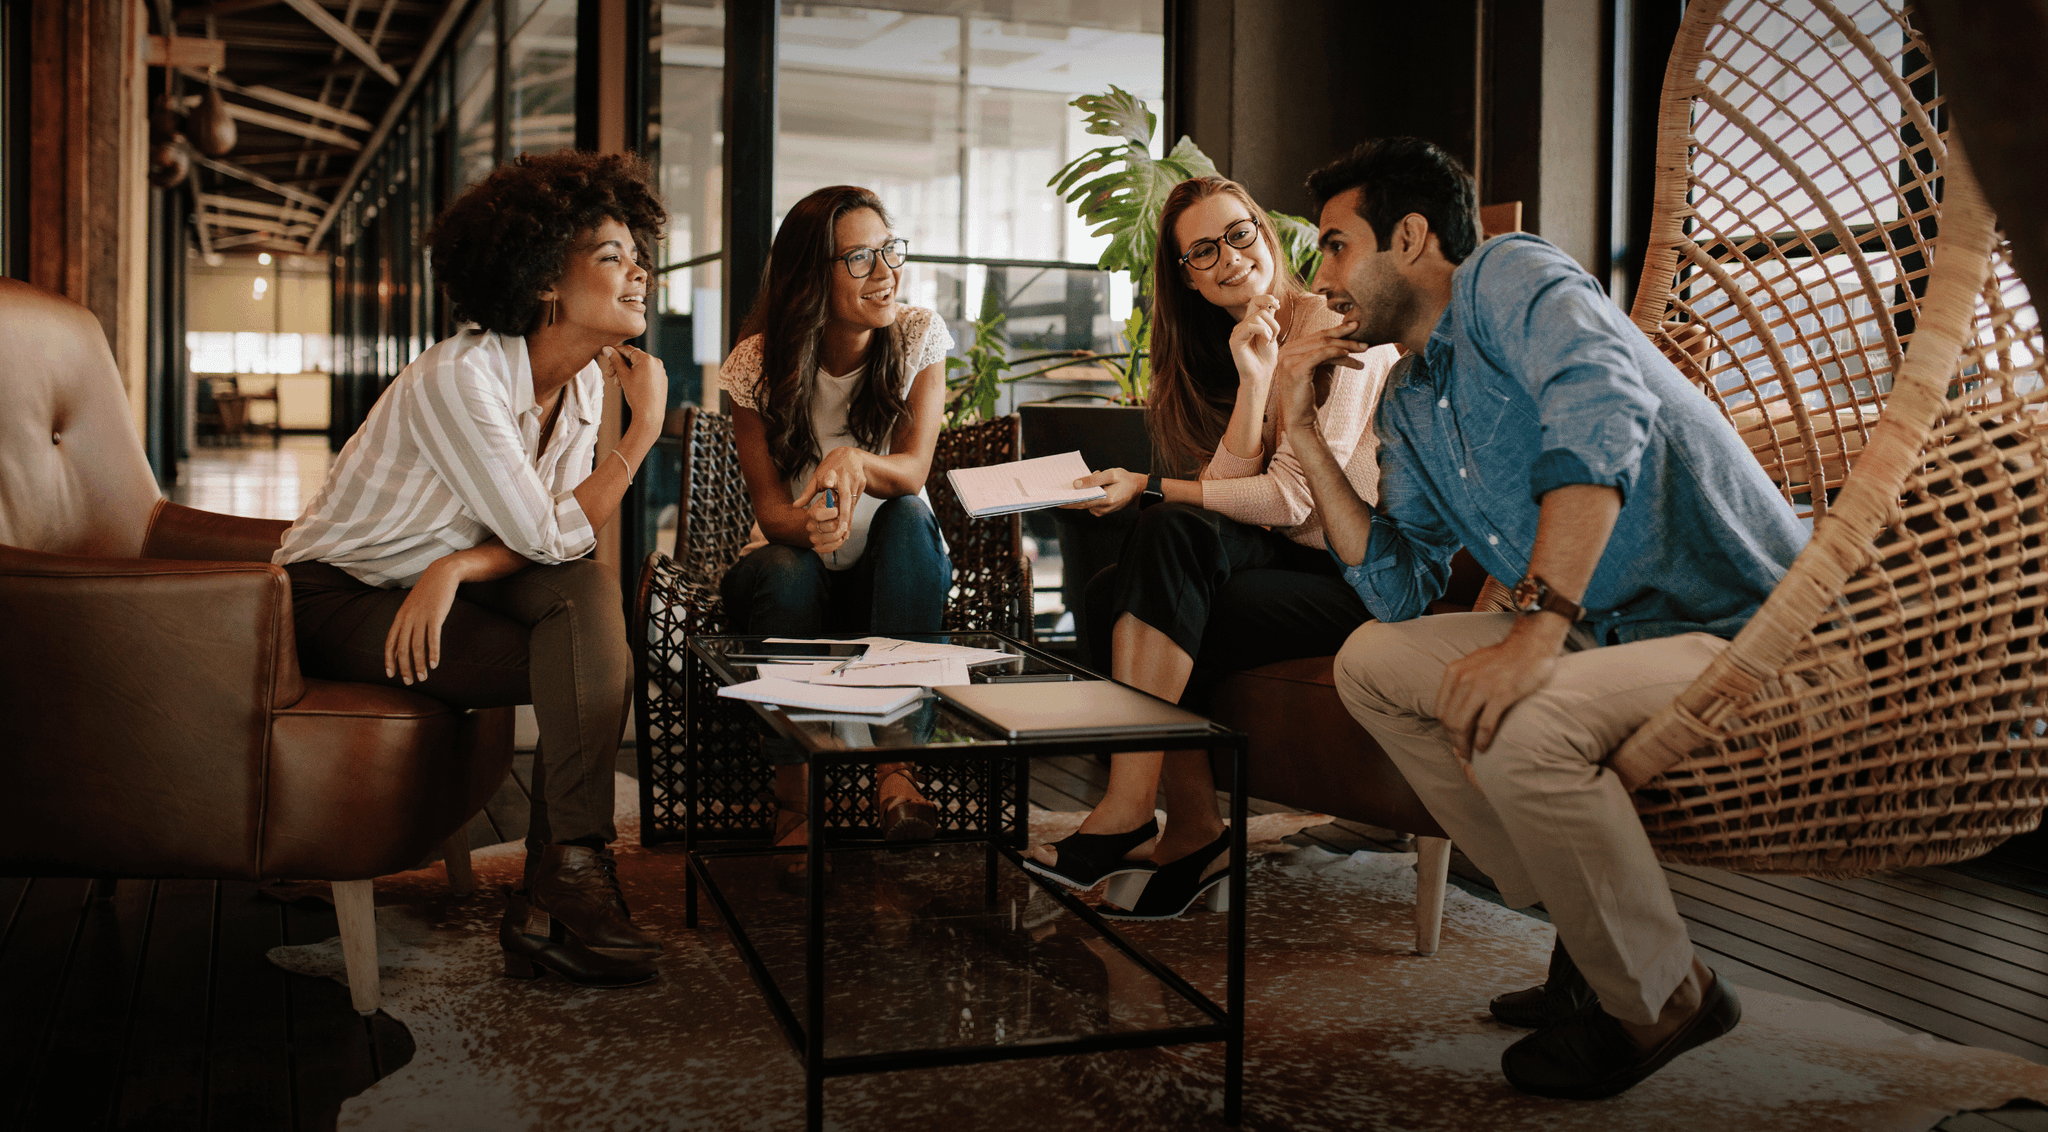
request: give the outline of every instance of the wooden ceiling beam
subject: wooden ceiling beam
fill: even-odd
[[[242,86],[216,75],[212,80],[222,91],[255,99],[366,132],[374,128],[373,123],[361,117],[325,103],[280,91],[265,85]],[[195,68],[181,67],[180,72],[188,77],[202,82],[209,81],[204,71]]]
[[[381,59],[377,52],[355,32],[321,7],[316,0],[283,0],[287,4],[361,60],[388,83],[395,87],[404,81],[397,71]]]
[[[232,103],[222,103],[231,118],[258,126],[293,134],[347,149],[353,152],[361,150],[361,142],[339,131]]]
[[[217,173],[239,179],[288,199],[317,208],[330,208],[329,202],[315,195],[284,185],[232,163],[209,157],[195,151],[190,155],[194,162]]]
[[[273,217],[289,221],[299,218],[316,219],[310,211],[304,208],[294,208],[263,202],[251,201],[215,193],[197,193],[196,198],[199,204],[214,209],[246,212]]]
[[[213,227],[257,231],[277,235],[303,236],[312,230],[312,226],[287,224],[274,219],[201,212],[199,216],[202,222]]]
[[[234,14],[276,5],[281,0],[215,0],[215,2],[197,6],[176,13],[176,18],[181,21]]]

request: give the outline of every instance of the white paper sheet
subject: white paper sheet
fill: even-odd
[[[925,692],[919,687],[867,687],[817,684],[770,677],[764,677],[720,688],[717,693],[723,697],[827,712],[885,714],[921,699]]]

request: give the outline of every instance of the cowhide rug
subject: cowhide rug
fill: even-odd
[[[1552,940],[1548,925],[1452,889],[1439,953],[1412,954],[1413,856],[1291,849],[1276,840],[1322,817],[1255,818],[1251,835],[1266,852],[1251,865],[1245,1129],[1556,1130],[1922,1130],[1961,1109],[1994,1108],[2020,1097],[2048,1098],[2048,1069],[2013,1056],[1898,1032],[1859,1014],[1739,986],[1743,1024],[1623,1096],[1602,1102],[1552,1102],[1516,1093],[1498,1074],[1499,1051],[1522,1035],[1485,1015],[1489,995],[1540,981]],[[640,848],[632,815],[621,814],[620,875],[637,920],[668,940],[656,984],[622,991],[581,990],[551,977],[533,984],[502,978],[495,932],[502,905],[496,886],[516,882],[523,850],[512,844],[474,854],[482,893],[453,900],[439,866],[378,881],[384,1008],[412,1031],[414,1059],[341,1107],[339,1128],[495,1132],[666,1129],[793,1129],[803,1126],[802,1072],[707,901],[697,930],[684,928],[681,852]],[[1024,881],[1005,881],[995,914],[984,912],[980,875],[927,852],[842,865],[834,882],[854,943],[868,943],[877,972],[849,1016],[872,1032],[961,1032],[972,1025],[973,970],[928,960],[934,941],[969,934],[1039,971],[1031,1003],[1042,1014],[1081,1010],[1099,1024],[1144,1024],[1170,1015],[1157,986]],[[1222,1129],[1220,1044],[1019,1061],[828,1080],[826,1126],[837,1129]],[[1217,1000],[1222,998],[1224,916],[1200,911],[1176,923],[1134,926],[1131,937]],[[343,978],[338,941],[271,951],[279,966],[307,975]],[[1078,816],[1033,813],[1035,837],[1069,831]],[[796,916],[802,904],[775,893],[750,906]],[[871,886],[874,868],[895,878]]]

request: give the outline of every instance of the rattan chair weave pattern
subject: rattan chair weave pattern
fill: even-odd
[[[684,799],[696,798],[699,836],[714,839],[766,837],[772,830],[773,808],[761,798],[772,791],[772,770],[761,755],[759,723],[746,705],[716,696],[717,682],[687,658],[687,636],[735,632],[719,593],[719,581],[749,541],[754,515],[739,465],[730,416],[692,408],[682,423],[683,461],[676,558],[657,552],[647,559],[636,601],[639,653],[636,711],[644,843],[681,840],[688,815]],[[951,631],[999,630],[1030,640],[1030,565],[1021,552],[1021,526],[1014,516],[995,521],[973,520],[961,510],[942,474],[945,468],[1014,460],[1019,449],[1019,421],[1014,416],[941,432],[927,488],[954,564],[954,583],[942,624]],[[922,791],[941,811],[941,833],[982,828],[988,790],[982,775],[926,773]],[[877,824],[871,771],[851,765],[830,771],[826,786],[834,829],[870,830]],[[992,816],[997,826],[1021,836],[1023,786],[1016,775],[998,775]]]
[[[2038,824],[2048,790],[2048,587],[2043,585],[2047,456],[2036,424],[2047,405],[2040,324],[1960,151],[1937,129],[1943,113],[1923,44],[1904,10],[1882,2],[1845,9],[1817,0],[1699,0],[1690,6],[1666,76],[1653,236],[1633,319],[1655,337],[1673,320],[1705,326],[1710,348],[1691,370],[1796,507],[1816,518],[1813,540],[1731,648],[1609,760],[1636,798],[1650,840],[1664,859],[1747,871],[1843,876],[1965,859]]]

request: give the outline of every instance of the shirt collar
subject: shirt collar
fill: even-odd
[[[589,425],[597,423],[601,416],[603,400],[602,391],[603,385],[602,371],[594,359],[570,381],[566,391],[572,399],[571,407],[582,424]]]
[[[1447,373],[1454,354],[1453,339],[1457,332],[1456,303],[1454,299],[1445,309],[1433,330],[1423,353],[1424,368],[1432,375]]]
[[[515,419],[534,411],[537,407],[529,355],[524,337],[493,332],[506,359],[506,367],[511,377],[512,408]]]
[[[499,339],[512,379],[512,406],[515,419],[538,411],[528,349],[524,337],[513,335],[494,335]],[[570,380],[565,391],[578,421],[586,425],[597,423],[602,413],[602,396],[591,397],[592,390],[602,390],[602,371],[594,359]]]

